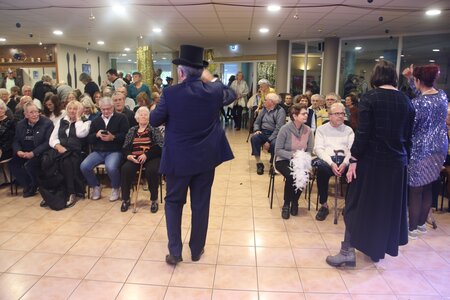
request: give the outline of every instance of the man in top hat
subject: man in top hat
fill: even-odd
[[[198,261],[203,253],[207,234],[211,188],[214,178],[215,168],[224,161],[230,160],[234,157],[219,120],[220,109],[234,101],[237,97],[234,92],[211,75],[205,68],[209,64],[203,60],[203,48],[190,45],[181,45],[180,50],[180,57],[172,61],[177,67],[179,84],[164,89],[159,105],[151,112],[150,123],[154,128],[166,122],[164,144],[160,168],[160,172],[166,175],[167,189],[165,200],[165,209],[168,238],[169,254],[165,257],[168,264],[175,265],[182,260],[181,224],[183,207],[186,202],[187,191],[189,187],[192,215],[191,222],[191,233],[189,245],[191,252],[192,261]]]
[[[169,87],[173,85],[173,78],[168,76],[167,75],[166,80],[167,84],[166,84],[162,87],[165,88]]]

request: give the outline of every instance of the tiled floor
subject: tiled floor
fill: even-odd
[[[236,157],[233,161],[223,164],[217,169],[211,204],[210,224],[205,254],[198,263],[191,263],[188,245],[183,252],[184,261],[174,268],[163,262],[167,251],[167,241],[163,207],[157,214],[150,214],[148,205],[139,209],[138,213],[120,213],[120,202],[110,203],[105,192],[100,201],[81,200],[72,208],[57,212],[39,207],[40,197],[28,199],[10,196],[8,187],[0,188],[0,299],[255,299],[450,299],[450,214],[437,212],[435,216],[438,222],[438,230],[429,229],[428,234],[402,248],[399,257],[389,257],[375,264],[359,252],[355,269],[337,269],[329,267],[324,260],[326,256],[338,250],[343,233],[342,217],[335,226],[331,215],[323,222],[314,221],[315,210],[308,211],[303,196],[299,216],[282,221],[280,215],[283,182],[281,176],[276,176],[275,207],[270,211],[267,196],[269,177],[256,175],[255,164],[251,157],[246,131],[237,132],[229,131],[228,136]],[[190,211],[186,205],[183,222],[183,235],[189,237]],[[148,197],[148,192],[140,192],[141,199]]]

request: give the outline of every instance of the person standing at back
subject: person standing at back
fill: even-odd
[[[236,94],[229,88],[213,77],[205,68],[209,64],[203,60],[203,48],[190,45],[180,45],[180,57],[172,61],[177,66],[179,84],[164,89],[159,105],[151,112],[150,119],[151,126],[156,127],[166,122],[165,137],[160,168],[160,173],[166,174],[167,190],[165,201],[165,208],[169,253],[166,257],[166,262],[171,265],[175,265],[182,260],[182,248],[181,227],[183,206],[186,202],[187,191],[189,187],[192,214],[189,246],[191,250],[192,261],[198,261],[203,253],[207,234],[211,191],[216,167],[223,162],[233,159],[234,157],[219,120],[220,108],[236,100]]]

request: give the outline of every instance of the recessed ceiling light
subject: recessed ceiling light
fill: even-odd
[[[117,3],[112,6],[113,11],[117,12],[118,13],[122,13],[124,10],[124,6],[120,4]]]
[[[5,42],[6,40],[6,38],[1,37],[0,40],[0,42]]]
[[[384,59],[384,56],[379,56],[380,59]]]
[[[268,33],[269,31],[269,29],[267,28],[260,28],[259,31],[261,33]]]
[[[376,62],[379,62],[381,60],[379,59],[375,59]]]
[[[154,60],[153,59],[153,63],[156,63],[158,61]]]
[[[128,48],[124,48],[124,51],[128,51],[126,52],[130,51],[130,48],[126,47]]]
[[[436,61],[432,59],[429,60],[430,63],[434,63]]]
[[[166,57],[162,57],[163,61],[164,60],[168,59]]]
[[[404,57],[406,55],[401,54],[401,57]]]
[[[43,44],[40,40],[39,45],[41,46]]]
[[[134,61],[135,65],[137,62],[138,61]]]
[[[126,57],[127,55],[128,54],[125,53],[121,54],[121,56]]]
[[[268,11],[272,12],[276,12],[280,10],[282,8],[278,5],[270,5],[267,7]]]
[[[105,42],[100,40],[96,42],[98,43],[96,44],[100,45],[104,45],[105,43]]]
[[[158,33],[162,32],[161,28],[153,28],[153,30],[152,31],[156,33]]]
[[[435,52],[439,52],[441,50],[439,49],[434,49],[431,51]]]
[[[61,35],[64,33],[60,30],[55,30],[54,29],[53,34],[57,35]]]
[[[357,46],[353,49],[357,51],[358,51],[362,49],[362,47],[361,46]]]
[[[435,9],[431,9],[426,11],[426,15],[431,16],[435,16],[441,14],[441,10]]]
[[[129,59],[126,61],[130,62],[133,60]]]

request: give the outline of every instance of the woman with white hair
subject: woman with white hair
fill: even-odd
[[[158,210],[158,191],[159,175],[158,173],[163,143],[163,138],[159,129],[151,127],[149,123],[150,110],[146,107],[142,106],[135,112],[135,117],[138,125],[131,127],[126,135],[123,147],[123,153],[126,161],[121,168],[121,181],[122,201],[121,211],[126,212],[130,204],[130,191],[135,174],[139,170],[141,164],[145,169],[145,177],[147,180],[150,193],[151,207],[151,212],[155,214]]]

